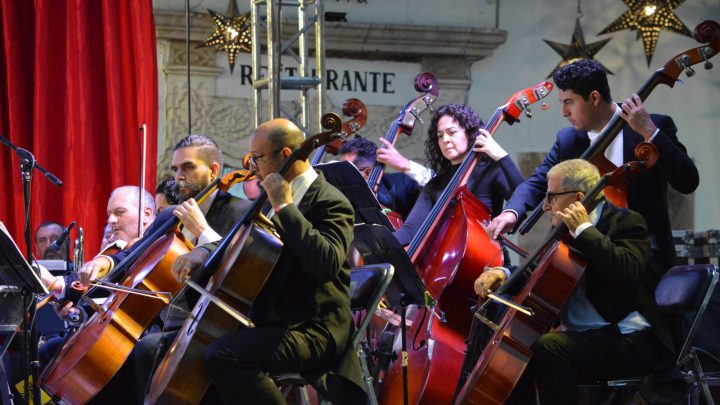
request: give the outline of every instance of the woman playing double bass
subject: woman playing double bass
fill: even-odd
[[[354,214],[351,204],[340,192],[325,181],[324,176],[313,169],[307,159],[292,160],[293,153],[304,141],[302,130],[287,119],[274,119],[259,126],[250,137],[249,147],[251,168],[257,175],[272,207],[271,220],[283,244],[282,251],[263,289],[255,301],[250,315],[256,327],[239,329],[216,339],[205,351],[205,369],[226,404],[233,404],[240,400],[249,403],[285,403],[280,392],[268,373],[319,371],[335,370],[345,357],[351,364],[351,377],[360,392],[342,388],[339,393],[346,395],[337,403],[364,403],[360,370],[355,352],[347,350],[352,326],[349,292],[350,272],[346,260],[352,238]],[[199,270],[215,246],[209,244],[195,249],[177,260],[172,268],[180,281],[190,272]],[[286,161],[292,162],[283,177],[279,173]]]
[[[560,319],[565,330],[543,334],[532,345],[532,357],[506,404],[535,403],[536,396],[533,379],[537,387],[541,404],[579,404],[579,383],[585,380],[606,380],[629,375],[642,375],[651,372],[655,366],[673,359],[671,350],[662,343],[663,337],[669,337],[669,331],[655,303],[653,292],[648,287],[647,279],[654,276],[647,266],[650,254],[650,240],[645,220],[636,212],[616,207],[600,195],[598,204],[588,211],[580,201],[601,180],[597,168],[585,160],[573,159],[557,164],[548,173],[548,186],[543,209],[550,217],[554,226],[564,223],[569,231],[567,245],[579,253],[587,263],[584,273],[560,313]],[[474,284],[476,290],[481,296],[503,284],[507,275],[501,270],[491,270],[483,273]],[[494,394],[497,404],[505,399]],[[467,400],[467,396],[461,396],[460,401]]]
[[[501,212],[504,200],[509,199],[515,187],[525,180],[507,152],[483,128],[483,122],[469,106],[451,104],[439,108],[432,117],[425,145],[426,158],[436,175],[425,187],[402,227],[394,234],[403,245],[408,245],[435,203],[439,194],[443,191],[467,153],[473,149],[486,155],[476,165],[467,185],[470,190],[488,209],[490,215],[494,216]]]

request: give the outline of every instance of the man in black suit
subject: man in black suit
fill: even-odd
[[[638,96],[634,95],[627,99],[619,106],[611,101],[606,71],[600,64],[592,60],[579,60],[557,70],[552,77],[560,91],[563,116],[567,118],[571,126],[558,131],[556,142],[543,162],[536,168],[535,173],[517,188],[502,213],[491,222],[489,229],[496,238],[524,220],[527,212],[541,202],[547,188],[547,173],[550,168],[564,160],[579,157],[602,132],[616,113],[626,122],[621,132],[605,151],[605,157],[617,166],[628,161],[637,160],[634,155],[635,146],[646,140],[658,147],[660,155],[656,166],[647,172],[631,177],[627,194],[628,208],[638,212],[645,218],[650,232],[653,252],[653,266],[656,277],[650,282],[657,282],[662,273],[674,264],[675,254],[668,212],[666,193],[668,184],[680,192],[687,194],[692,193],[700,183],[697,169],[677,137],[677,130],[671,118],[663,115],[649,114]]]
[[[285,162],[304,139],[303,132],[287,119],[274,119],[259,126],[250,138],[250,163],[267,194],[272,210],[269,216],[285,246],[265,287],[256,301],[251,315],[257,327],[251,329],[243,328],[215,340],[206,351],[206,369],[226,404],[236,403],[239,397],[248,403],[285,403],[269,373],[327,371],[334,370],[354,383],[336,389],[347,396],[341,403],[364,403],[359,365],[356,355],[349,348],[352,326],[349,292],[350,272],[346,260],[353,234],[354,213],[350,202],[305,160],[296,160],[283,177],[278,173]],[[201,266],[214,248],[213,244],[195,249],[175,262],[173,269],[179,279]],[[327,378],[329,389],[333,390],[331,381],[336,379]],[[348,390],[350,386],[359,388],[360,392]]]
[[[422,187],[408,175],[404,173],[398,172],[396,173],[385,173],[382,177],[376,195],[377,199],[383,206],[392,210],[401,215],[404,220],[408,215],[420,194]],[[344,143],[338,151],[338,156],[340,160],[346,160],[352,162],[354,166],[358,169],[366,180],[367,180],[376,162],[376,152],[378,148],[373,142],[361,136],[356,136],[355,138]]]
[[[579,404],[579,383],[584,380],[602,380],[650,373],[655,367],[673,360],[671,337],[665,322],[654,300],[654,290],[648,287],[647,279],[655,277],[647,266],[650,255],[650,239],[644,219],[636,212],[616,207],[600,196],[597,205],[588,212],[580,202],[599,181],[599,173],[593,165],[581,159],[571,159],[554,166],[547,174],[547,190],[543,208],[551,218],[553,227],[565,222],[570,233],[568,245],[587,261],[586,270],[559,316],[565,331],[543,334],[532,346],[533,358],[507,404],[536,403],[532,381],[536,382],[541,404]],[[507,278],[508,273],[498,268],[485,271],[475,282],[475,290],[481,295],[500,286]]]

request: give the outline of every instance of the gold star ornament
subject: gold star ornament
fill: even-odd
[[[563,44],[543,39],[552,49],[562,57],[562,60],[548,76],[552,76],[553,72],[562,66],[578,59],[593,59],[595,54],[604,46],[609,42],[611,38],[587,44],[585,41],[579,18],[577,18],[573,34],[571,39],[570,44]]]
[[[218,50],[226,53],[229,66],[232,74],[238,54],[242,51],[250,53],[252,49],[251,34],[250,13],[239,15],[238,7],[235,0],[230,0],[228,7],[228,16],[223,15],[208,9],[209,14],[216,26],[216,31],[197,47],[213,46]]]
[[[671,31],[680,34],[692,37],[692,33],[677,16],[673,11],[686,0],[623,0],[629,9],[622,15],[598,34],[604,34],[627,29],[636,30],[638,39],[642,37],[647,64],[650,65],[659,37],[661,30]]]

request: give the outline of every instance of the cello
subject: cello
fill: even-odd
[[[490,321],[485,321],[495,332],[483,351],[456,400],[456,404],[503,404],[511,394],[532,356],[531,345],[542,335],[550,330],[583,275],[586,264],[585,260],[562,241],[569,233],[564,221],[552,230],[540,246],[533,251],[513,273],[504,285],[479,307],[478,316],[486,308],[491,299],[505,304],[508,308],[499,324],[495,325]],[[658,152],[654,146],[643,148],[642,155],[649,160],[647,166],[642,162],[630,162],[603,176],[595,187],[585,195],[581,202],[589,213],[599,201],[597,197],[607,185],[622,187],[625,173],[635,173],[644,167],[650,168]],[[498,297],[519,288],[520,292],[509,302]]]
[[[411,404],[421,403],[442,404],[450,403],[455,387],[447,382],[458,380],[466,346],[464,340],[470,329],[472,314],[468,309],[475,304],[475,295],[472,286],[475,279],[485,266],[494,266],[502,263],[501,247],[487,235],[483,222],[489,220],[488,209],[464,186],[476,164],[479,153],[470,150],[409,245],[408,253],[436,306],[429,315],[427,309],[415,306],[410,306],[407,317],[412,323],[409,328],[409,335],[419,337],[426,343],[420,347],[414,347],[401,356],[407,359],[405,368],[397,359],[391,363],[380,391],[380,402],[384,404],[398,404],[404,398]],[[535,86],[525,89],[514,94],[494,112],[484,128],[493,135],[502,122],[516,123],[524,110],[529,117],[528,106],[548,95],[554,85],[548,82],[541,82]],[[399,351],[402,334],[395,337],[394,350]],[[401,382],[405,371],[408,376],[407,394]]]
[[[178,229],[179,220],[173,217],[159,227],[153,234],[148,236],[120,263],[107,275],[109,280],[123,279],[119,285],[120,291],[113,292],[102,305],[95,305],[96,312],[67,340],[60,351],[42,373],[40,382],[45,390],[69,403],[82,404],[93,398],[111,379],[125,362],[143,332],[157,315],[170,301],[166,293],[175,294],[181,286],[173,277],[170,268],[176,257],[189,251],[191,245]],[[251,175],[246,171],[234,171],[212,182],[198,194],[197,199],[201,203],[218,188],[226,190],[237,182],[247,180]],[[141,295],[128,293],[127,289],[137,292],[148,292]],[[111,284],[106,282],[98,282],[95,286]]]
[[[325,153],[336,155],[344,142],[349,136],[355,133],[365,125],[367,121],[367,110],[365,105],[360,99],[354,98],[344,100],[342,110],[343,114],[348,117],[352,117],[352,119],[343,122],[340,137],[334,139],[327,144],[320,146],[316,151],[311,160],[311,165],[314,166],[321,163]]]
[[[384,139],[394,146],[397,139],[398,135],[402,133],[411,137],[416,121],[418,120],[421,113],[428,109],[432,110],[432,105],[438,97],[439,91],[439,86],[436,78],[430,72],[423,72],[416,76],[414,82],[414,87],[416,91],[424,93],[406,104],[388,130]],[[377,194],[384,171],[385,167],[384,163],[376,161],[368,177],[367,183],[371,190]],[[386,213],[395,230],[402,226],[403,218],[397,213],[392,210]]]
[[[637,92],[641,100],[644,101],[660,83],[672,88],[684,70],[689,78],[696,73],[691,67],[703,61],[705,70],[711,69],[713,65],[708,60],[720,51],[720,24],[715,21],[708,20],[699,24],[694,31],[694,37],[698,42],[709,44],[689,49],[676,55],[667,61],[664,66],[656,70]],[[583,152],[580,158],[587,160],[597,166],[601,174],[613,171],[617,167],[605,158],[604,153],[622,129],[626,122],[617,114],[611,119],[606,128],[598,137],[598,139]],[[604,192],[608,199],[616,206],[627,208],[627,198],[625,185],[609,186]],[[541,203],[534,210],[520,228],[519,233],[524,234],[530,230],[543,214]],[[636,157],[640,158],[636,151]]]
[[[261,214],[261,210],[268,198],[264,190],[251,207],[233,226],[204,264],[205,269],[213,273],[206,288],[208,294],[203,294],[194,307],[191,315],[185,322],[156,370],[145,398],[146,404],[196,404],[201,401],[210,384],[204,365],[203,351],[215,339],[238,328],[243,323],[248,327],[254,326],[250,320],[243,322],[218,306],[209,305],[212,297],[241,312],[248,312],[265,285],[282,251],[283,245],[270,222]],[[327,130],[305,140],[285,161],[279,173],[284,174],[295,161],[307,159],[314,149],[337,138],[342,129],[342,123],[337,115],[330,113],[323,116],[322,124]]]

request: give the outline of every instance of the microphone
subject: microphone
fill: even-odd
[[[62,233],[60,237],[51,244],[51,248],[56,251],[59,251],[67,238],[69,234],[69,232],[73,227],[76,223],[76,221],[72,221],[68,226],[69,227],[64,228]]]

